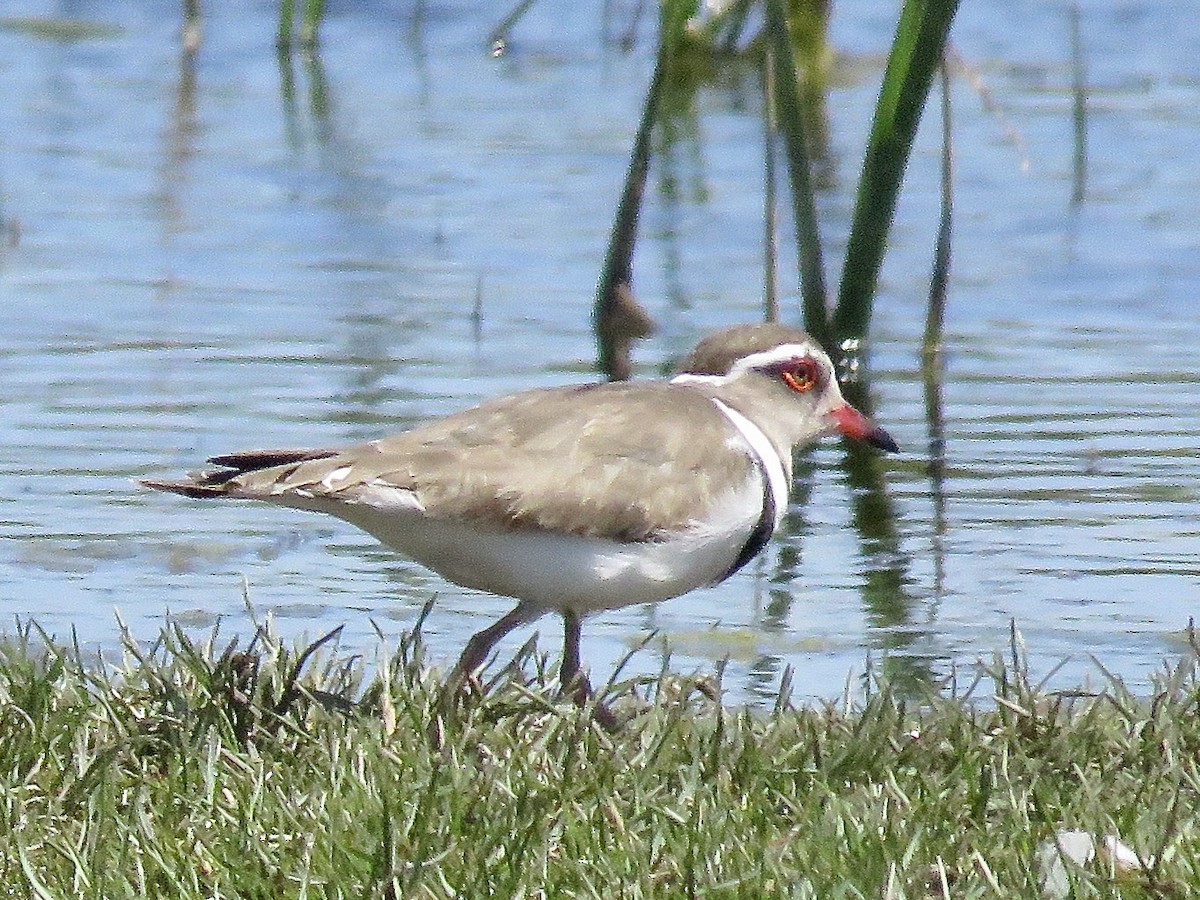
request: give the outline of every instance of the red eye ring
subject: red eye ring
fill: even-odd
[[[790,388],[798,393],[805,393],[816,387],[819,383],[820,371],[816,362],[810,358],[803,358],[780,370],[780,375],[782,379]]]

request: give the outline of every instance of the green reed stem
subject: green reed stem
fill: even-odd
[[[877,104],[860,181],[834,319],[834,330],[840,339],[861,339],[866,333],[871,315],[873,298],[906,165],[934,75],[941,60],[959,0],[905,0]]]

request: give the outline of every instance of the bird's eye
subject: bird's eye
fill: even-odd
[[[810,356],[790,363],[779,371],[781,378],[790,388],[799,393],[808,392],[818,385],[820,377],[820,370],[818,364]]]

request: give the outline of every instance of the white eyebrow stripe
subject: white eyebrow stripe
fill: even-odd
[[[794,359],[810,356],[820,359],[820,354],[817,347],[810,342],[785,344],[761,352],[750,354],[737,360],[729,372],[731,376],[750,369],[757,369]]]

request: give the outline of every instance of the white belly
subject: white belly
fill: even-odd
[[[457,523],[425,520],[408,529],[394,517],[373,515],[367,510],[356,510],[354,515],[342,516],[383,542],[459,585],[513,597],[547,609],[573,609],[581,613],[670,598],[718,580],[730,567],[745,540],[731,535],[688,535],[668,541],[623,544],[597,538],[523,531],[480,530]]]
[[[430,519],[412,503],[352,504],[296,496],[272,498],[288,505],[332,514],[372,534],[377,539],[456,584],[514,598],[548,609],[572,609],[584,614],[592,611],[664,600],[717,581],[729,571],[761,515],[762,487],[752,483],[722,504],[714,524],[699,524],[667,541],[620,543],[600,538],[542,532],[480,528],[462,522]]]

